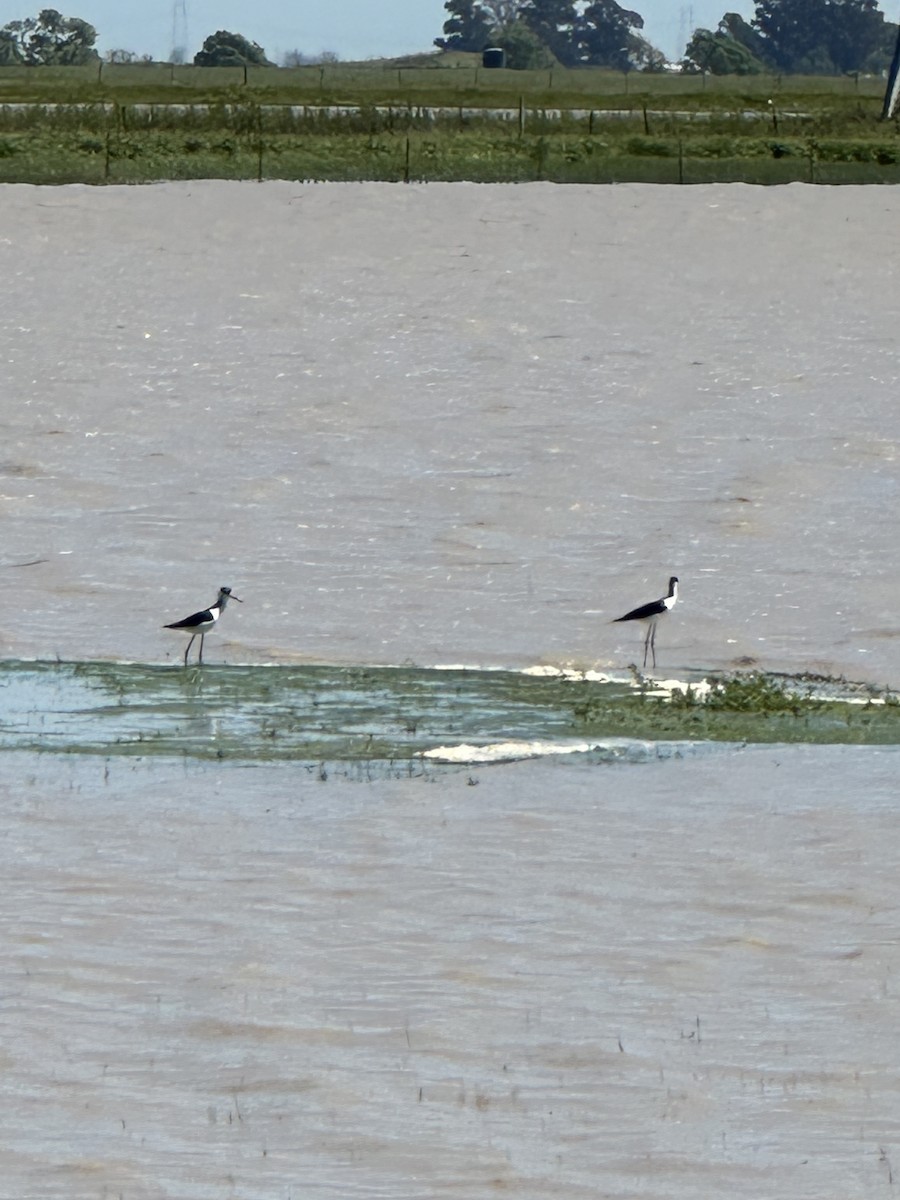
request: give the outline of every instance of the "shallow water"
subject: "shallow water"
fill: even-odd
[[[4,1193],[22,1200],[236,1196],[478,1197],[505,1191],[533,1200],[594,1196],[866,1198],[890,1194],[900,1097],[893,1063],[897,1023],[896,748],[766,747],[633,766],[551,761],[447,771],[369,783],[286,764],[254,767],[11,753],[0,755],[3,1003],[6,1110],[0,1159]]]
[[[658,636],[660,671],[725,667],[749,658],[765,669],[812,670],[895,685],[900,677],[894,516],[898,503],[897,200],[894,188],[427,186],[190,183],[141,188],[4,188],[0,219],[0,357],[4,363],[0,505],[4,530],[0,639],[5,657],[177,661],[184,641],[159,627],[213,601],[219,584],[231,584],[246,603],[228,608],[208,660],[529,666],[536,662],[622,668],[640,655],[640,633],[608,621],[662,591],[671,572],[682,578],[682,601]]]
[[[640,634],[609,621],[681,577],[682,601],[658,633],[660,677],[685,680],[738,664],[896,685],[900,672],[896,609],[898,222],[894,189],[258,185],[203,182],[147,188],[4,188],[0,215],[0,470],[2,655],[0,780],[5,1117],[0,1179],[15,1200],[237,1196],[516,1197],[873,1197],[894,1191],[900,1094],[892,1069],[897,1023],[896,748],[768,745],[742,750],[655,698],[642,727],[597,725],[622,709],[601,683],[470,671],[451,698],[437,665],[601,667],[623,689]],[[207,645],[204,672],[180,668],[184,643],[160,627],[211,601],[222,583],[241,595]],[[602,749],[488,767],[498,737],[541,752],[586,743]],[[426,756],[467,746],[462,767]],[[858,704],[840,736],[873,715]],[[781,713],[769,737],[799,728]],[[596,702],[576,713],[575,688]]]
[[[584,679],[495,671],[317,667],[147,667],[134,663],[0,663],[0,750],[29,749],[44,752],[230,759],[245,763],[270,761],[367,763],[376,775],[419,760],[472,762],[591,752],[595,761],[626,756],[634,761],[657,756],[659,744],[701,747],[711,741],[900,744],[900,704],[831,682],[819,686],[830,698],[821,701],[810,683],[782,681],[774,711],[762,706],[755,690],[730,707],[701,702],[682,703],[677,680],[655,688],[642,679]]]

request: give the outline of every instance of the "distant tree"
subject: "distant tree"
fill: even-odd
[[[435,39],[435,43],[441,50],[456,51],[471,51],[480,52],[491,43],[494,25],[477,0],[447,0],[444,6],[450,16],[443,26],[444,37]]]
[[[0,32],[0,66],[21,65],[24,61],[18,40],[13,32],[3,28]]]
[[[120,49],[109,49],[104,56],[104,61],[112,65],[135,64],[149,64],[154,62],[153,56],[149,54],[139,54],[130,50]]]
[[[505,61],[508,68],[518,70],[540,70],[547,69],[555,65],[557,61],[547,45],[522,21],[517,21],[507,27],[496,32],[491,44],[505,50]]]
[[[867,73],[879,75],[886,75],[890,68],[898,37],[898,25],[885,21],[881,38],[877,46],[864,62],[861,69]]]
[[[445,9],[453,15],[444,25],[445,38],[435,41],[443,49],[478,50],[491,43],[507,49],[507,65],[562,63],[567,66],[600,65],[623,69],[662,70],[665,57],[638,33],[645,23],[639,13],[624,8],[614,0],[446,0]]]
[[[761,73],[767,69],[764,63],[754,57],[747,48],[725,33],[698,28],[694,32],[685,52],[681,67],[688,73],[709,73],[715,75],[744,75]]]
[[[753,58],[764,64],[769,63],[769,52],[765,40],[756,29],[741,16],[735,13],[726,13],[719,22],[718,33],[728,37],[746,49]]]
[[[645,40],[633,31],[643,29],[644,21],[639,13],[622,8],[615,0],[594,0],[585,10],[581,17],[576,35],[578,42],[580,61],[586,64],[602,66],[625,71],[645,66],[650,52],[659,55]]]
[[[443,27],[445,38],[435,39],[435,44],[444,50],[479,51],[490,45],[501,45],[501,36],[523,22],[524,9],[529,0],[446,0],[444,7],[451,15]],[[514,41],[521,38],[521,30],[513,34]]]
[[[632,69],[654,73],[661,73],[666,70],[668,63],[666,55],[655,47],[641,35],[633,35],[631,46],[630,64]]]
[[[341,61],[337,52],[324,50],[316,54],[310,55],[296,49],[283,53],[282,58],[282,67],[292,67],[335,64]]]
[[[828,45],[829,54],[837,69],[843,72],[860,71],[869,56],[876,51],[883,38],[885,22],[883,13],[878,9],[877,0],[860,0],[856,3],[845,0],[843,4],[832,3],[830,10]]]
[[[788,72],[822,73],[859,71],[865,62],[882,43],[884,34],[884,16],[878,9],[877,0],[757,0],[753,26],[764,40],[768,56],[778,69]]]
[[[510,28],[518,22],[525,0],[480,0],[481,6],[495,30],[502,32]]]
[[[241,35],[221,30],[206,38],[202,49],[194,56],[194,65],[201,66],[275,66],[266,57],[264,49],[256,43],[250,41]]]
[[[574,0],[526,0],[521,9],[520,19],[541,41],[564,66],[575,66],[579,58],[574,35],[578,22],[578,12]]]
[[[64,66],[82,65],[100,61],[94,46],[97,36],[95,28],[83,19],[63,17],[57,10],[43,9],[36,17],[7,23],[0,31],[0,61],[16,62],[31,66],[49,65]]]

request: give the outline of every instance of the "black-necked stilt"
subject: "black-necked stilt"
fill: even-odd
[[[216,602],[207,609],[195,613],[180,621],[163,626],[164,628],[182,631],[191,634],[185,653],[184,662],[186,667],[189,651],[196,636],[200,635],[199,662],[202,663],[204,637],[215,625],[230,599],[243,603],[239,598],[233,595],[231,587],[221,587]]]
[[[625,614],[613,622],[640,621],[647,625],[647,632],[644,643],[644,652],[643,667],[646,667],[648,647],[652,655],[652,665],[656,668],[655,645],[656,627],[658,622],[677,602],[678,577],[670,577],[667,595],[658,600],[643,605]]]

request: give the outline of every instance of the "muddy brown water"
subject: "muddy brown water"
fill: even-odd
[[[898,750],[850,747],[756,747],[624,767],[552,761],[423,773],[374,783],[287,765],[223,769],[205,764],[9,754],[0,756],[2,905],[4,1131],[0,1148],[4,1196],[36,1198],[266,1196],[545,1197],[889,1197],[900,1152],[896,1136],[900,1099],[895,1063],[898,1009],[896,814]]]
[[[639,650],[638,633],[608,622],[681,576],[683,599],[659,634],[660,672],[676,675],[743,664],[897,685],[897,202],[893,189],[252,185],[203,182],[142,188],[3,188],[0,209],[0,516],[1,657],[178,665],[184,642],[160,628],[232,586],[240,597],[205,650],[211,664],[566,666],[624,672]],[[484,1197],[890,1197],[900,1168],[895,828],[898,751],[890,746],[689,746],[625,765],[590,757],[452,768],[421,760],[401,778],[350,763],[265,762],[0,752],[4,1113],[0,1193],[19,1200],[235,1196]]]
[[[608,621],[662,591],[671,572],[681,577],[683,603],[658,640],[661,669],[722,666],[752,658],[768,669],[812,670],[894,684],[900,679],[896,600],[898,242],[897,197],[893,188],[615,187],[193,183],[131,188],[5,186],[0,216],[2,390],[0,480],[4,565],[44,558],[40,565],[0,571],[5,591],[0,636],[4,656],[177,660],[184,641],[159,627],[213,601],[220,583],[241,595],[206,651],[228,661],[282,660],[523,666],[538,662],[623,666],[639,654],[639,634]]]

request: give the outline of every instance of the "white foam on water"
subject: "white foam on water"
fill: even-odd
[[[713,684],[707,679],[696,681],[679,680],[681,679],[674,679],[656,680],[652,681],[652,686],[644,693],[650,696],[664,698],[671,701],[676,693],[686,695],[689,690],[696,700],[705,700],[713,689]]]
[[[502,742],[479,746],[465,743],[453,746],[439,746],[421,753],[423,758],[450,763],[485,763],[511,761],[565,754],[584,753],[595,748],[595,743],[582,741],[563,741],[524,740]]]
[[[618,677],[605,673],[592,670],[583,670],[575,668],[539,664],[525,668],[520,673],[525,675],[546,678],[559,678],[574,681],[582,681],[606,683],[611,682],[626,682],[626,677],[622,676]]]
[[[638,763],[659,759],[669,759],[732,749],[740,743],[693,741],[658,741],[628,738],[603,738],[590,741],[565,740],[530,740],[498,742],[479,746],[466,743],[436,747],[421,753],[420,757],[437,762],[463,764],[482,764],[512,762],[558,755],[563,756],[590,753],[602,756],[605,760]]]

